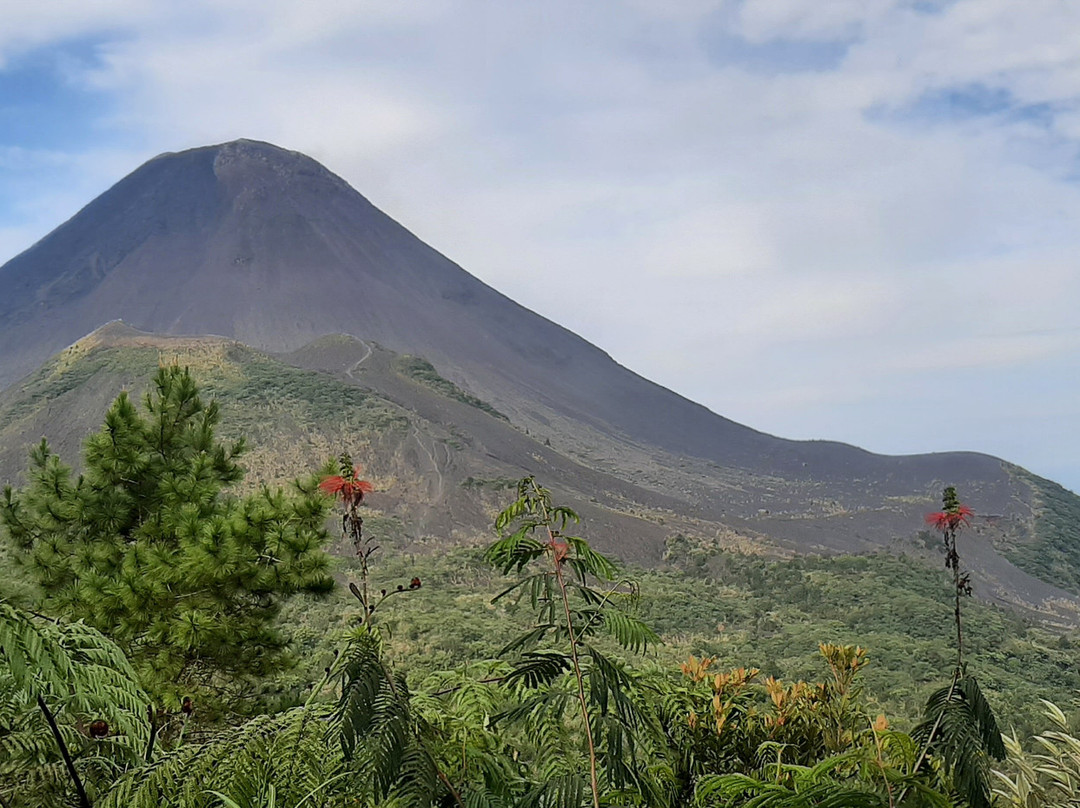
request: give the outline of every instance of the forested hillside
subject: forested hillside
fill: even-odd
[[[963,556],[973,514],[950,491],[924,532],[926,556],[784,557],[737,551],[724,542],[672,532],[657,568],[630,567],[599,553],[584,537],[600,532],[533,478],[482,486],[493,524],[487,537],[462,538],[455,549],[412,541],[402,526],[404,501],[383,509],[392,481],[353,458],[368,445],[342,428],[342,446],[279,490],[244,484],[245,459],[272,456],[272,449],[218,436],[222,414],[187,371],[164,368],[145,397],[117,398],[79,457],[78,475],[44,443],[29,458],[22,484],[4,494],[0,608],[0,802],[3,806],[279,806],[548,805],[1065,806],[1076,800],[1066,717],[1039,699],[1069,707],[1080,682],[1080,646],[1074,636],[972,598]],[[387,402],[358,400],[384,419],[370,434],[407,427]],[[1032,733],[1048,732],[1039,760],[1020,752]],[[316,409],[332,418],[345,404],[330,391]],[[254,433],[265,404],[243,414]],[[276,380],[287,408],[288,377]]]

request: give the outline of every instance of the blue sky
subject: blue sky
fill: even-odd
[[[529,4],[440,0],[339,2],[108,0],[88,4],[0,2],[0,261],[17,254],[145,159],[158,153],[248,136],[310,153],[435,247],[505,293],[599,344],[623,364],[736,420],[785,437],[838,439],[889,453],[962,449],[989,451],[1080,490],[1080,9],[1058,0],[722,0],[631,0]]]

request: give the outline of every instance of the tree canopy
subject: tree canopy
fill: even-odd
[[[42,595],[40,609],[99,628],[120,645],[156,690],[168,692],[173,684],[212,683],[223,675],[260,674],[280,664],[286,646],[273,622],[284,599],[297,593],[326,593],[333,587],[324,550],[329,500],[318,491],[316,477],[296,482],[290,492],[265,488],[241,497],[229,491],[242,477],[243,440],[226,444],[214,436],[220,418],[216,402],[204,403],[187,368],[161,367],[140,411],[125,392],[112,403],[102,428],[85,442],[81,475],[76,475],[43,441],[31,451],[26,486],[18,490],[6,487],[0,507],[0,521]]]

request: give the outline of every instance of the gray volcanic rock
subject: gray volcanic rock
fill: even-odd
[[[975,454],[885,458],[839,443],[787,441],[768,436],[721,417],[621,367],[600,349],[494,291],[409,233],[335,175],[310,158],[265,143],[244,140],[157,157],[126,177],[41,241],[0,268],[0,388],[31,371],[52,354],[110,320],[120,319],[143,331],[171,334],[218,334],[270,351],[291,351],[324,334],[349,333],[395,350],[427,357],[447,376],[523,423],[538,427],[558,422],[644,444],[759,473],[814,480],[873,477],[879,484],[903,493],[932,480],[1005,479],[998,460]]]

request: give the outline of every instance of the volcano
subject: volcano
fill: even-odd
[[[784,440],[736,423],[631,372],[594,345],[488,287],[387,216],[335,174],[303,154],[256,141],[242,140],[158,156],[134,171],[36,244],[0,268],[0,387],[12,388],[52,355],[114,319],[142,332],[166,335],[218,335],[278,356],[291,355],[331,373],[346,374],[349,363],[336,368],[300,349],[328,335],[344,334],[397,354],[422,357],[462,392],[485,402],[514,428],[606,474],[661,493],[711,524],[731,524],[800,549],[866,549],[911,539],[945,483],[956,484],[978,511],[996,515],[980,555],[988,575],[1035,600],[1063,595],[1063,590],[1043,585],[1009,561],[1033,555],[1032,548],[1060,541],[1037,527],[1045,498],[1026,472],[977,452],[885,457],[837,442]]]
[[[783,441],[732,422],[625,369],[595,346],[500,294],[412,235],[330,171],[306,156],[260,142],[244,140],[156,157],[115,185],[47,237],[0,268],[0,357],[0,387],[35,369],[48,356],[111,320],[120,320],[146,333],[222,335],[268,351],[292,351],[323,335],[344,333],[375,341],[395,351],[426,357],[444,373],[524,422],[545,420],[548,411],[605,432],[749,471],[807,478],[869,476],[906,485],[927,478],[993,474],[1001,464],[988,456],[962,455],[883,458],[840,443]]]

